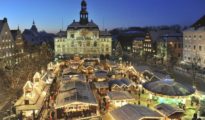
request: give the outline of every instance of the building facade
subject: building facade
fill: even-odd
[[[14,54],[14,50],[15,44],[10,30],[9,26],[7,22],[7,18],[2,19],[4,20],[0,20],[0,59],[3,64],[2,63],[1,67],[9,66],[13,64],[13,59],[12,59]]]
[[[111,55],[112,47],[112,40],[111,35],[107,32],[109,31],[100,31],[98,26],[91,20],[89,22],[87,8],[87,3],[83,0],[81,3],[80,20],[81,21],[77,22],[75,20],[68,26],[67,31],[67,37],[56,37],[55,40],[55,55],[70,55],[74,54],[85,55],[91,55],[98,56],[102,54],[104,55],[108,54]]]
[[[49,48],[53,50],[54,48],[54,39],[55,35],[51,33],[47,33],[46,31],[39,31],[37,26],[36,25],[34,20],[33,23],[30,29],[25,29],[22,34],[24,40],[26,44],[25,44],[29,51],[33,46],[37,46],[38,47],[45,43],[49,46]]]
[[[96,99],[88,83],[82,81],[78,79],[73,79],[75,80],[65,81],[60,83],[60,86],[58,94],[56,98],[56,103],[55,107],[57,115],[57,119],[62,119],[66,116],[71,119],[92,119],[97,118],[99,117],[98,106]]]
[[[172,62],[177,63],[177,62],[182,60],[183,43],[183,38],[182,33],[177,33],[173,34],[166,34],[161,36],[159,41],[157,43],[157,49],[155,57],[159,59],[161,59],[165,62],[164,63]]]
[[[40,74],[38,71],[33,77],[33,81],[27,81],[24,86],[23,89],[23,95],[16,101],[14,105],[16,110],[16,114],[21,115],[26,119],[30,119],[34,118],[36,119],[40,117],[41,110],[46,106],[46,102],[45,102],[48,98],[49,94],[48,93],[50,89],[50,84],[47,84],[44,77],[47,73],[43,74]]]
[[[133,53],[137,54],[138,55],[142,55],[143,51],[143,42],[145,38],[143,37],[136,37],[133,41],[132,45],[132,49]]]
[[[183,41],[184,45],[183,54],[183,61],[186,63],[190,64],[194,64],[196,63],[197,65],[203,67],[201,68],[205,68],[205,27],[203,26],[204,27],[200,27],[196,29],[197,28],[190,28],[184,31],[183,32]]]
[[[15,53],[15,62],[16,64],[20,63],[25,55],[24,52],[24,42],[20,29],[19,28],[16,30],[11,30],[11,33],[13,37],[15,43],[15,47],[14,51]]]
[[[153,52],[152,41],[149,33],[147,33],[143,42],[143,53],[146,54],[152,54],[154,51]]]

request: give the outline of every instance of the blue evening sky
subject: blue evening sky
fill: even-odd
[[[179,24],[182,25],[190,25],[205,14],[205,0],[87,0],[88,5],[89,19],[93,19],[100,27],[101,29],[106,28],[111,29],[117,27],[144,26],[150,26]],[[70,24],[74,19],[79,20],[80,4],[82,0],[1,0],[0,15],[0,19],[3,19],[3,17],[7,17],[9,23],[10,29],[16,29],[18,24],[22,30],[26,28],[30,28],[34,19],[37,26],[39,30],[45,30],[49,32],[55,32],[59,31],[62,27],[62,22],[64,31],[69,23]]]

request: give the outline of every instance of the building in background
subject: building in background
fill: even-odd
[[[44,31],[38,31],[38,29],[36,25],[35,26],[35,21],[33,21],[33,23],[30,29],[25,29],[23,32],[23,39],[25,40],[27,48],[28,46],[30,50],[32,48],[30,47],[42,45],[44,43],[45,43],[52,49],[54,49],[54,39],[55,35],[50,33],[48,33]]]
[[[122,30],[118,33],[117,37],[115,34],[115,38],[119,41],[122,46],[123,51],[126,55],[126,53],[130,54],[133,53],[133,40],[134,42],[137,37],[137,39],[140,38],[144,38],[146,33],[145,30],[146,32],[146,30],[139,28],[130,28]]]
[[[68,26],[67,31],[67,37],[56,37],[55,40],[55,55],[70,55],[74,54],[85,55],[98,56],[102,54],[103,55],[107,55],[105,54],[111,55],[112,49],[112,38],[110,34],[109,34],[107,30],[103,31],[100,31],[98,26],[91,20],[89,22],[87,8],[87,4],[85,0],[83,0],[81,3],[80,20],[81,21],[77,22],[75,20]]]
[[[53,56],[54,50],[54,39],[55,35],[51,33],[48,33],[44,31],[38,31],[38,28],[36,26],[34,21],[33,20],[33,24],[30,29],[25,29],[23,32],[23,38],[25,42],[25,53],[27,53],[27,56],[30,58],[40,57],[42,55],[43,57],[44,55],[46,59]]]
[[[163,36],[169,34],[167,35],[179,33],[181,32],[178,30],[176,30],[170,27],[171,28],[161,29],[160,28],[155,30],[150,30],[149,34],[150,32],[150,36],[152,41],[153,49],[155,52],[156,55],[157,51],[157,43],[161,41],[162,37]]]
[[[200,68],[205,68],[205,22],[202,21],[205,21],[205,16],[204,16],[200,19],[194,24],[189,28],[183,31],[183,42],[184,46],[183,53],[183,62],[184,62],[191,65],[195,64],[196,65],[202,67]]]
[[[34,76],[33,78],[33,82],[31,81],[27,81],[24,86],[23,89],[23,95],[16,101],[14,105],[16,109],[16,113],[18,114],[22,114],[25,118],[30,119],[34,118],[37,119],[40,115],[41,111],[45,105],[45,102],[48,97],[49,93],[50,85],[46,83],[44,76],[48,73],[42,74],[41,74],[37,72]]]
[[[143,42],[143,53],[146,54],[151,54],[155,51],[153,51],[152,42],[150,35],[150,33],[147,33]]]
[[[161,36],[159,41],[157,41],[157,49],[156,56],[155,54],[156,59],[161,60],[162,63],[168,63],[172,62],[176,64],[178,62],[182,60],[183,43],[183,38],[182,33],[173,33],[171,34],[165,34]]]
[[[14,49],[15,43],[9,27],[7,20],[7,18],[2,19],[4,20],[0,20],[0,59],[2,63],[5,63],[0,66],[2,67],[9,66],[13,64]]]
[[[11,30],[11,33],[15,42],[15,50],[14,48],[15,56],[15,64],[16,64],[20,63],[25,56],[24,51],[24,42],[23,37],[19,28],[16,30]]]
[[[132,47],[133,53],[135,53],[137,55],[142,55],[143,51],[143,42],[145,38],[143,37],[137,37],[133,40]]]

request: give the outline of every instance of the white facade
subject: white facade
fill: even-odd
[[[14,54],[14,49],[15,45],[14,40],[9,27],[7,20],[7,18],[2,19],[4,20],[0,20],[0,58],[2,62],[3,60],[3,64],[5,64],[9,66],[13,64],[14,62],[12,58]],[[1,65],[2,68],[2,66],[5,67],[5,65]]]
[[[47,98],[50,86],[51,85],[47,85],[41,78],[42,75],[38,72],[33,76],[33,82],[29,81],[27,81],[23,88],[23,95],[16,101],[15,105],[17,114],[20,114],[22,111],[23,116],[26,118],[32,118],[35,112],[36,118],[40,112],[40,111],[45,103],[46,98]]]
[[[183,45],[184,43],[183,52],[183,61],[185,61],[187,63],[193,63],[197,58],[198,63],[197,61],[198,66],[201,66],[203,69],[205,66],[205,27],[201,27],[197,29],[192,28],[188,29],[183,32]]]
[[[129,103],[131,103],[135,100],[131,94],[126,91],[110,91],[112,92],[108,92],[108,99],[110,103],[116,107],[121,107]]]
[[[102,54],[106,55],[107,54],[111,55],[112,45],[112,38],[110,37],[103,37],[99,36],[99,32],[101,31],[95,30],[88,30],[84,28],[76,30],[68,30],[67,33],[67,38],[63,37],[61,38],[59,37],[55,38],[55,55],[68,55],[72,54],[89,55],[98,55]]]
[[[68,26],[67,31],[67,37],[62,37],[62,36],[55,38],[55,55],[71,55],[75,54],[84,55],[98,56],[102,54],[103,55],[111,55],[112,47],[112,39],[110,34],[106,31],[100,31],[99,28],[92,20],[90,22],[88,19],[87,4],[85,0],[83,0],[81,4],[80,18],[79,22],[76,22],[75,20]]]

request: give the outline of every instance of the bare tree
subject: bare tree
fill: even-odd
[[[46,44],[39,47],[37,47],[28,53],[25,53],[25,56],[20,63],[16,64],[15,59],[16,61],[16,56],[12,56],[13,64],[12,64],[8,67],[6,67],[6,69],[1,68],[0,71],[0,76],[1,74],[0,81],[1,85],[6,88],[9,89],[14,89],[21,88],[24,83],[28,80],[32,80],[32,77],[35,72],[40,70],[43,68],[41,67],[46,67],[48,63],[52,58],[53,55],[52,52]],[[5,64],[6,59],[0,61],[1,65]],[[29,56],[26,55],[31,55]]]

